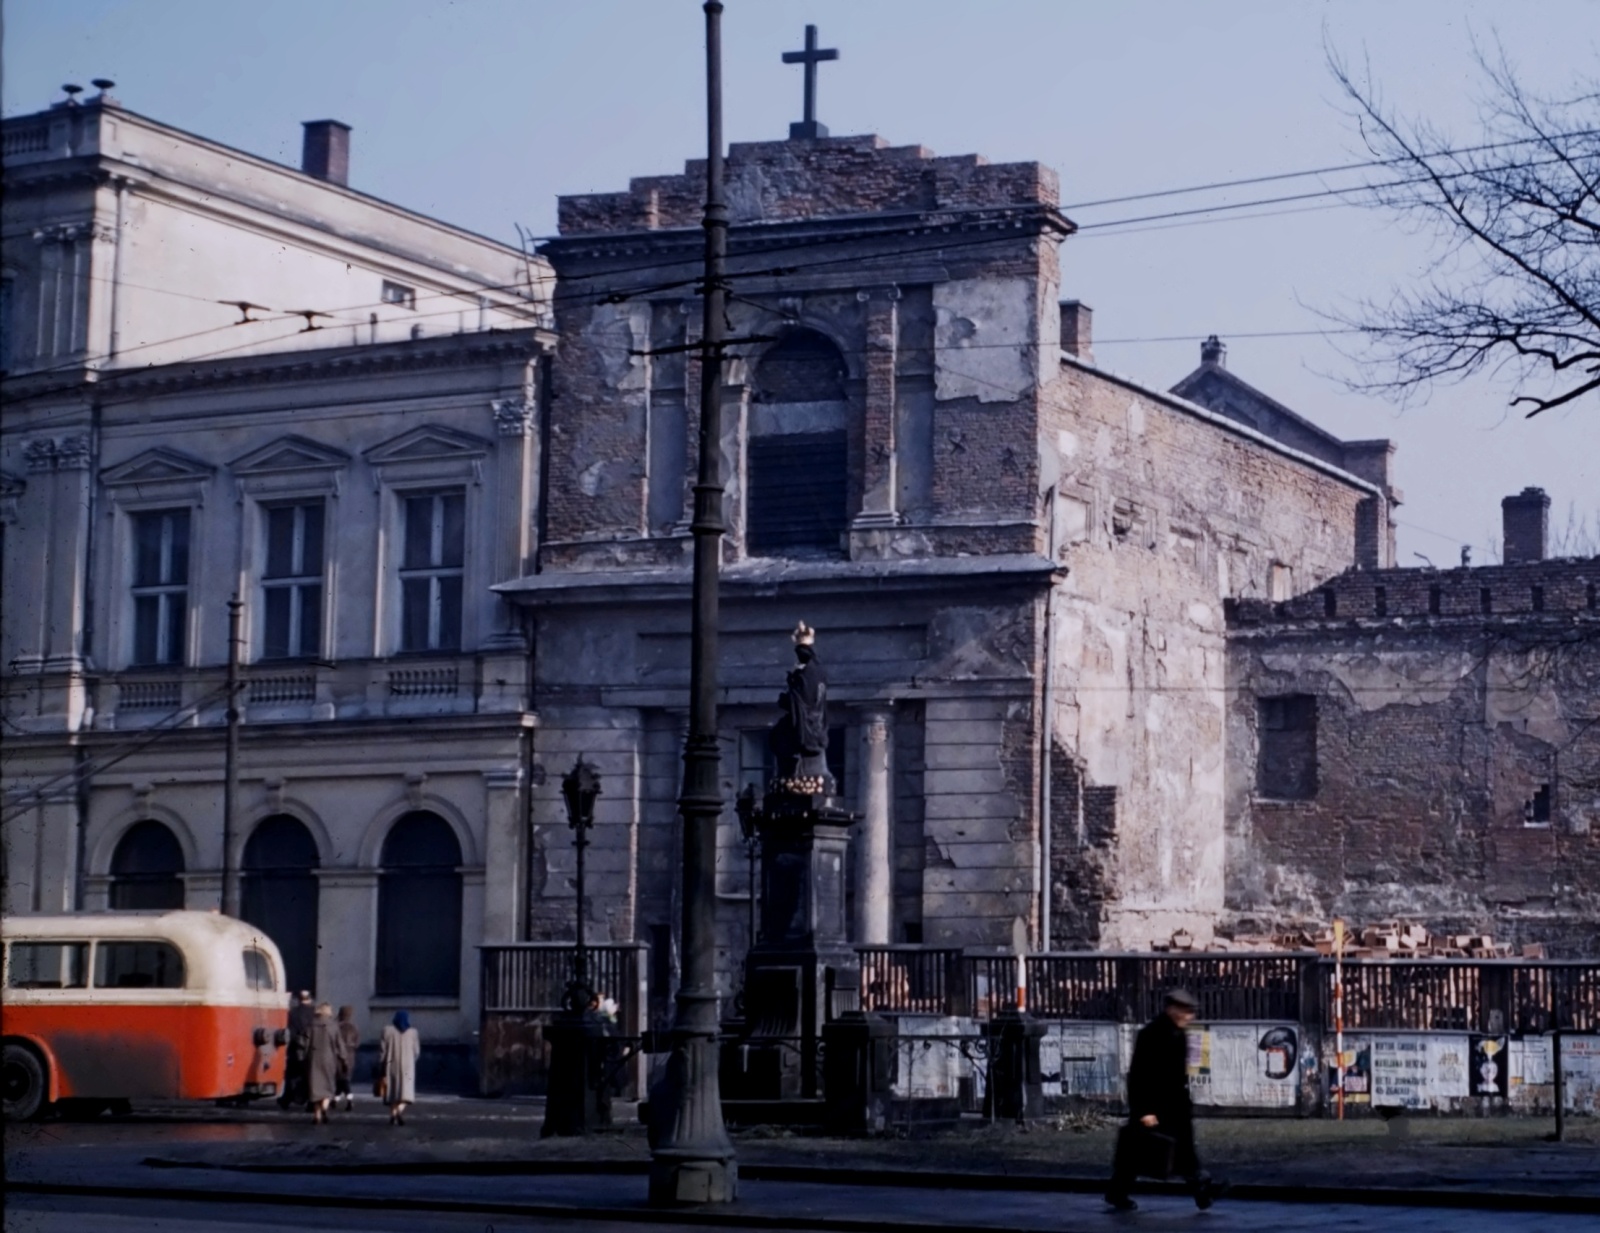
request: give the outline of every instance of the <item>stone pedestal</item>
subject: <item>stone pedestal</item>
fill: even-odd
[[[834,796],[769,792],[753,814],[761,849],[761,906],[757,940],[747,956],[742,1021],[729,1025],[740,1039],[729,1053],[740,1055],[746,1063],[739,1079],[743,1090],[723,1093],[730,1100],[816,1099],[819,1094],[819,1047],[823,1025],[859,1006],[859,964],[846,932],[845,857],[852,825],[859,819]]]

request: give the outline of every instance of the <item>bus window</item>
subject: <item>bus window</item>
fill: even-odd
[[[248,948],[243,951],[243,960],[247,987],[253,990],[264,990],[271,991],[277,988],[271,961],[265,953],[253,948]]]
[[[55,989],[82,988],[87,985],[87,943],[15,942],[9,947],[8,985],[13,988],[32,989]]]
[[[170,943],[159,941],[99,941],[95,947],[94,984],[101,988],[183,988],[185,981],[184,965],[180,952]]]

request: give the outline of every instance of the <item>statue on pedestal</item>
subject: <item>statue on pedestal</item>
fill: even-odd
[[[838,790],[826,762],[829,733],[827,715],[827,678],[815,648],[816,631],[801,620],[792,636],[798,666],[788,671],[786,691],[777,698],[783,713],[768,737],[779,775],[772,789],[799,795],[832,795]]]

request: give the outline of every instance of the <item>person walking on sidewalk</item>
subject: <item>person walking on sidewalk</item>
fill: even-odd
[[[360,1044],[360,1032],[353,1020],[353,1006],[346,1005],[339,1008],[336,1031],[342,1047],[335,1082],[335,1105],[339,1096],[344,1098],[346,1112],[351,1111],[353,1107],[351,1083],[354,1065]]]
[[[313,1122],[325,1124],[328,1120],[328,1110],[336,1094],[338,1072],[346,1063],[345,1044],[333,1021],[331,1005],[323,1003],[316,1007],[315,1016],[309,1032],[309,1044],[306,1075],[309,1099],[313,1112]]]
[[[415,1101],[415,1076],[417,1059],[420,1052],[420,1038],[416,1029],[411,1026],[408,1011],[398,1010],[390,1024],[385,1026],[380,1043],[380,1083],[383,1089],[383,1097],[389,1108],[391,1125],[404,1125],[403,1114],[406,1105]]]
[[[307,1103],[306,1073],[311,1026],[314,1020],[314,1010],[311,992],[303,990],[292,998],[287,1024],[288,1042],[285,1060],[285,1076],[284,1089],[278,1101],[279,1107],[285,1109]]]
[[[1119,1139],[1106,1201],[1117,1211],[1132,1211],[1138,1206],[1128,1195],[1141,1166],[1137,1153],[1140,1130],[1172,1139],[1172,1170],[1185,1178],[1200,1210],[1210,1208],[1218,1191],[1199,1161],[1195,1143],[1191,1100],[1188,1089],[1187,1027],[1194,1020],[1197,1004],[1192,994],[1176,988],[1166,995],[1163,1012],[1138,1032],[1127,1082],[1130,1123]]]

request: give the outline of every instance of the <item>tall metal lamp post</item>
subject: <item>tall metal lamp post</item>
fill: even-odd
[[[690,717],[680,811],[683,820],[681,970],[667,1062],[650,1098],[652,1164],[648,1191],[652,1204],[725,1203],[736,1199],[738,1169],[723,1119],[719,1081],[718,1000],[715,984],[715,856],[717,820],[723,809],[717,712],[718,686],[719,570],[723,529],[722,420],[728,212],[724,196],[721,79],[721,0],[706,0],[707,138],[704,283],[698,474],[694,489]]]
[[[581,757],[562,780],[562,794],[576,850],[576,924],[573,974],[564,993],[564,1007],[547,1029],[551,1055],[545,1117],[540,1137],[585,1135],[609,1121],[609,1099],[604,1085],[605,1051],[604,1032],[590,1008],[593,992],[589,984],[585,934],[585,854],[594,820],[595,802],[601,791],[599,773]]]
[[[567,991],[567,1005],[575,1011],[587,1010],[591,991],[588,979],[585,928],[586,903],[585,864],[585,851],[590,842],[589,834],[594,824],[595,801],[602,791],[598,771],[581,756],[562,781],[562,794],[570,827],[573,831],[576,854],[576,906],[574,974]]]

